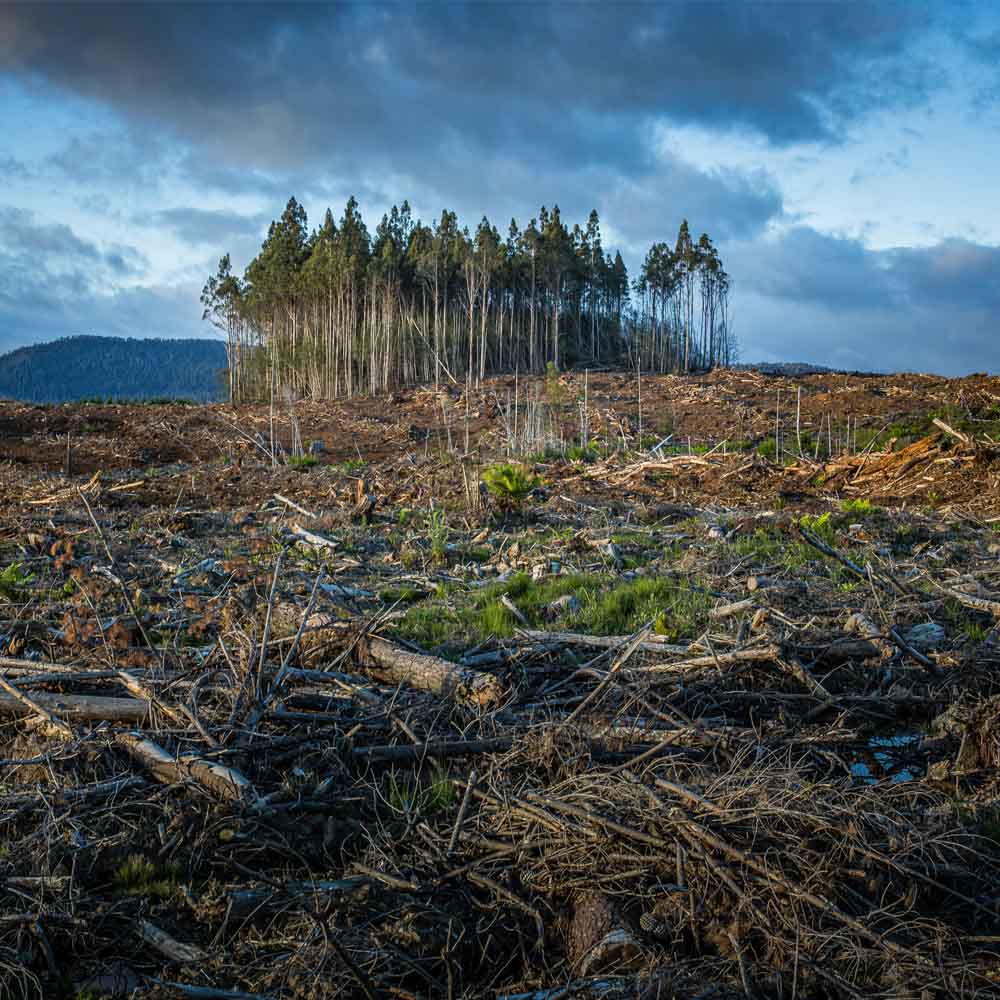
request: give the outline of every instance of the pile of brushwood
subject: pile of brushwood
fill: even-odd
[[[512,625],[465,645],[459,632],[432,651],[414,643],[399,603],[364,589],[365,574],[392,563],[388,547],[351,560],[327,524],[269,506],[274,548],[257,548],[249,572],[183,536],[206,512],[166,511],[156,530],[92,508],[86,490],[53,497],[23,545],[40,556],[0,578],[5,656],[0,661],[0,998],[68,997],[658,998],[983,997],[1000,992],[1000,638],[996,531],[972,514],[944,527],[929,513],[902,520],[857,504],[839,519],[696,512],[669,526],[672,566],[645,562],[602,530],[586,508],[546,515],[563,528],[558,559],[535,544],[536,572],[519,575],[517,523],[468,528],[508,562],[489,585]],[[542,621],[524,600],[529,588],[593,558],[623,586],[672,574],[700,598],[698,634],[666,634],[659,615],[615,635],[572,629],[572,618]],[[471,606],[491,567],[467,574],[452,563],[435,601]],[[399,529],[376,521],[355,529],[374,547]]]

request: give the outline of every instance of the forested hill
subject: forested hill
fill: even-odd
[[[204,339],[143,339],[91,336],[74,336],[16,350],[0,356],[0,397],[33,402],[61,402],[100,397],[120,399],[182,398],[197,401],[221,400],[225,393],[226,350],[222,342]]]

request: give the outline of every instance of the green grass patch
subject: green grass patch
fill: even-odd
[[[428,595],[426,590],[410,586],[399,586],[386,588],[378,592],[379,599],[387,604],[406,603],[414,603],[421,600]]]
[[[303,470],[313,468],[319,464],[319,459],[313,455],[304,455],[294,456],[288,456],[287,462],[288,466],[294,469]]]
[[[423,781],[409,777],[398,777],[394,773],[389,777],[387,793],[388,802],[395,811],[410,817],[428,817],[448,809],[457,801],[457,794],[453,783],[443,767],[436,765],[432,770],[429,780]]]
[[[21,563],[13,562],[0,573],[0,595],[12,601],[19,600],[23,591],[34,579],[33,575],[23,570]]]
[[[162,899],[170,898],[175,892],[179,884],[179,867],[174,864],[160,866],[142,854],[131,854],[116,870],[113,877],[113,887],[117,895],[151,897]]]
[[[880,508],[867,499],[847,499],[840,502],[840,509],[842,513],[853,516],[862,517],[867,517],[882,512]]]
[[[465,600],[461,607],[427,602],[410,609],[396,627],[402,636],[429,649],[449,645],[460,647],[493,636],[504,638],[513,635],[519,623],[501,600],[505,595],[533,626],[603,635],[629,634],[652,620],[657,633],[676,639],[694,636],[704,629],[712,598],[686,584],[655,577],[643,577],[623,583],[618,577],[600,574],[571,574],[535,581],[522,572],[505,581],[494,582]],[[554,621],[545,620],[544,609],[566,594],[577,598],[580,609],[559,615]]]

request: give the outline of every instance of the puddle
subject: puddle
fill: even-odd
[[[857,759],[850,764],[851,774],[870,784],[883,780],[899,783],[919,779],[922,775],[922,769],[906,765],[906,749],[918,747],[922,736],[920,732],[881,736],[869,738],[867,751],[862,752],[861,756],[871,760]]]

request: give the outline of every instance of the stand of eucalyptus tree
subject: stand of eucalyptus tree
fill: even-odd
[[[279,387],[314,399],[383,391],[405,383],[477,380],[502,371],[542,372],[548,366],[630,362],[658,370],[686,371],[728,361],[732,352],[727,310],[728,279],[707,235],[692,247],[685,220],[675,253],[657,243],[650,251],[639,282],[631,290],[623,257],[603,250],[598,214],[592,210],[586,225],[567,229],[557,207],[545,208],[522,231],[512,219],[505,240],[485,216],[472,233],[447,209],[433,228],[413,219],[408,202],[384,216],[371,237],[352,196],[338,224],[328,209],[321,226],[310,233],[304,209],[292,197],[242,278],[234,275],[228,253],[203,289],[204,316],[227,334],[230,399],[237,401],[274,397]]]
[[[650,248],[635,286],[638,303],[632,315],[631,339],[639,366],[658,372],[695,370],[733,363],[737,359],[729,320],[728,299],[730,281],[716,249],[707,235],[703,233],[696,244],[691,239],[688,224],[684,219],[673,251],[666,243],[656,243]]]

